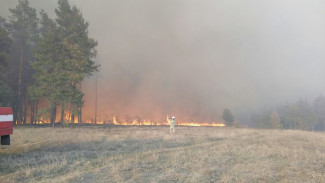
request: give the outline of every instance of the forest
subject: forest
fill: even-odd
[[[315,131],[313,130],[321,131],[325,130],[325,98],[321,95],[314,100],[312,104],[305,100],[301,99],[297,100],[297,102],[289,103],[275,107],[274,109],[262,109],[256,113],[252,115],[251,119],[257,127],[262,128],[285,129],[293,129],[306,130]]]
[[[66,123],[80,123],[84,122],[82,110],[84,105],[84,95],[82,82],[88,77],[99,71],[100,65],[95,60],[97,53],[97,41],[89,37],[88,24],[79,8],[69,4],[68,0],[59,0],[55,12],[55,18],[50,17],[46,11],[31,7],[28,0],[18,0],[15,8],[9,8],[10,16],[6,17],[0,17],[0,106],[11,106],[14,111],[14,124],[18,125],[25,124],[35,124],[41,121],[48,121],[54,126],[55,122]],[[265,108],[252,112],[247,112],[246,116],[250,116],[248,124],[253,127],[264,128],[315,130],[321,131],[325,130],[325,97],[320,95],[312,101],[300,99],[295,102],[284,102],[280,105]],[[203,108],[200,99],[193,99],[190,91],[188,95],[179,96],[185,106],[190,98],[194,102],[189,102],[195,114],[205,114],[195,109]],[[234,117],[230,115],[231,121],[228,125],[246,125],[234,111]],[[127,87],[122,91],[128,99],[131,87],[137,85],[138,79],[136,75],[132,84],[126,83]],[[212,104],[207,113],[220,110]],[[130,73],[140,72],[137,68],[131,69],[127,66]],[[169,91],[175,93],[181,89],[177,88]],[[212,97],[207,92],[208,102]],[[132,118],[128,119],[127,123],[131,123]],[[153,94],[156,90],[151,88]],[[217,98],[223,98],[222,94]],[[189,86],[184,83],[184,87]]]
[[[14,113],[14,124],[34,124],[45,113],[49,113],[50,122],[54,125],[56,121],[64,122],[65,118],[65,111],[68,111],[71,121],[78,119],[79,123],[82,119],[83,94],[81,91],[81,82],[99,69],[99,65],[95,63],[97,41],[88,37],[88,23],[84,19],[80,10],[75,6],[71,6],[67,0],[58,0],[58,6],[55,10],[56,18],[52,20],[44,10],[37,10],[29,5],[29,0],[19,0],[18,5],[14,8],[9,10],[11,14],[8,21],[1,17],[0,22],[0,66],[1,71],[0,80],[0,106],[12,106]],[[56,119],[57,110],[60,110],[61,114],[60,119]]]

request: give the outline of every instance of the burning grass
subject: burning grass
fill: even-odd
[[[0,146],[0,182],[138,182],[325,182],[325,134],[299,131],[262,130],[206,127],[178,127],[175,135],[168,135],[169,128],[165,126],[155,127],[135,127],[85,128],[15,128],[11,147]]]

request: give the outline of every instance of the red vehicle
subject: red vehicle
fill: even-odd
[[[0,107],[0,131],[1,141],[1,145],[10,145],[10,134],[13,134],[13,115],[12,108],[10,107]]]

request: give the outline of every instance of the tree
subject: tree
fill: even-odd
[[[298,114],[297,119],[298,124],[298,128],[304,130],[313,130],[315,125],[317,122],[317,116],[311,105],[308,102],[301,99],[297,101]]]
[[[270,120],[271,112],[270,110],[266,109],[262,111],[257,114],[256,113],[253,117],[252,115],[252,120],[257,124],[259,128],[271,128]]]
[[[71,8],[67,0],[58,0],[59,7],[55,11],[57,16],[56,21],[58,25],[59,37],[62,42],[62,51],[60,55],[63,60],[65,70],[64,71],[67,75],[67,81],[69,85],[69,96],[70,108],[72,115],[71,120],[74,121],[74,115],[77,114],[79,122],[81,121],[81,108],[83,104],[82,97],[83,99],[83,94],[81,92],[81,81],[92,74],[93,72],[98,71],[99,65],[96,65],[93,59],[96,55],[96,50],[97,42],[94,40],[88,37],[88,23],[84,19],[79,9],[75,5]]]
[[[227,126],[232,126],[234,122],[234,117],[232,113],[229,109],[225,108],[223,112],[223,113],[222,117],[224,121],[225,121]]]
[[[6,20],[0,17],[0,106],[7,106],[11,105],[12,99],[12,93],[9,87],[8,88],[8,84],[5,79],[4,71],[7,70],[9,53],[10,53],[10,47],[12,42],[6,29],[4,25]]]
[[[275,110],[273,110],[270,117],[270,124],[271,128],[277,129],[281,129],[282,127],[281,120],[278,114]]]
[[[88,38],[88,23],[84,20],[80,11],[74,6],[71,8],[67,0],[58,0],[59,7],[55,10],[57,17],[55,21],[51,20],[45,12],[41,10],[41,29],[40,27],[41,36],[39,42],[39,48],[35,55],[36,60],[32,64],[32,66],[35,71],[34,77],[36,82],[30,89],[30,94],[36,98],[45,98],[49,105],[50,113],[50,120],[54,127],[56,119],[57,106],[61,104],[61,122],[64,122],[65,110],[67,107],[69,110],[69,118],[73,124],[76,114],[80,123],[81,119],[81,108],[83,104],[83,94],[81,91],[81,81],[92,74],[93,72],[97,71],[99,66],[92,60],[96,55],[96,48],[97,42],[90,38]]]
[[[280,115],[283,120],[284,128],[291,129],[309,130],[313,130],[313,129],[317,122],[317,116],[313,108],[308,102],[301,99],[296,102],[297,103],[285,105],[282,109]]]
[[[35,9],[30,7],[28,0],[19,0],[17,6],[13,9],[9,9],[11,13],[9,26],[11,35],[13,39],[12,64],[10,68],[15,71],[11,72],[13,76],[9,76],[17,81],[10,83],[13,83],[11,87],[13,88],[17,96],[17,100],[15,105],[13,106],[16,115],[14,117],[18,124],[21,124],[21,122],[26,122],[27,100],[27,88],[32,82],[32,74],[33,72],[29,63],[33,60],[33,50],[36,49],[37,44],[38,32],[38,21],[37,14]],[[17,72],[18,71],[18,75],[15,75]]]
[[[317,130],[325,130],[325,97],[321,95],[322,96],[320,96],[314,100],[314,105],[313,103],[314,110],[317,116],[318,120],[318,124],[316,126]]]
[[[29,88],[29,93],[36,102],[39,98],[45,98],[49,102],[50,114],[50,120],[54,127],[56,119],[56,106],[58,102],[63,100],[65,92],[67,88],[66,79],[66,75],[63,71],[63,64],[60,58],[61,41],[58,36],[57,26],[54,21],[49,18],[47,14],[43,11],[41,11],[41,36],[39,40],[39,44],[37,52],[35,52],[35,61],[31,64],[36,73],[33,76],[35,80],[35,84]]]
[[[288,104],[282,107],[281,107],[279,112],[280,114],[280,118],[282,119],[283,123],[283,127],[286,129],[296,129],[297,127],[297,116],[298,110],[296,105],[294,104]]]

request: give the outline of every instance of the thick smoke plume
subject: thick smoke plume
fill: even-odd
[[[167,114],[172,114],[182,121],[220,121],[223,108],[227,107],[234,111],[236,117],[244,119],[250,112],[262,107],[268,107],[302,98],[310,100],[325,92],[325,74],[324,70],[325,48],[325,2],[319,1],[290,0],[280,1],[262,1],[258,0],[238,1],[231,0],[220,1],[210,0],[206,1],[184,0],[178,1],[164,0],[156,1],[148,0],[128,1],[124,0],[114,1],[98,0],[94,1],[78,0],[72,0],[69,2],[82,10],[84,18],[90,23],[89,31],[91,37],[99,41],[97,62],[102,66],[98,76],[98,114],[99,118],[118,116],[122,118],[126,116],[155,120],[164,120]],[[83,83],[83,90],[86,94],[85,99],[85,106],[83,112],[84,118],[94,119],[95,83],[95,76]],[[45,9],[53,18],[56,1],[30,0],[32,6]],[[7,8],[15,6],[16,2],[1,0],[1,14],[7,15]]]

